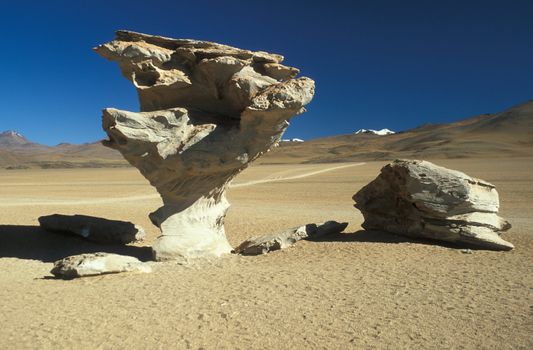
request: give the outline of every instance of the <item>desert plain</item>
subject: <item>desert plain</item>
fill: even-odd
[[[361,229],[362,215],[353,207],[352,194],[377,176],[385,161],[307,164],[255,164],[235,179],[228,192],[231,207],[226,218],[226,232],[232,247],[252,236],[277,232],[302,224],[331,220],[350,222],[345,233],[328,237],[321,241],[302,241],[287,249],[259,256],[228,255],[217,259],[152,263],[153,272],[149,274],[128,273],[76,279],[68,281],[53,279],[50,273],[54,261],[73,254],[101,251],[135,256],[144,261],[151,259],[149,247],[160,231],[150,223],[147,214],[161,205],[159,195],[134,168],[0,170],[0,349],[53,348],[94,349],[137,348],[231,349],[306,348],[342,349],[351,348],[382,348],[533,349],[533,176],[533,157],[442,159],[437,157],[427,160],[493,182],[500,193],[501,213],[514,227],[503,236],[517,247],[509,253],[474,249],[468,255],[458,246],[429,241],[408,239],[381,232],[368,232]],[[95,244],[77,238],[45,232],[38,227],[37,217],[53,213],[80,214],[130,221],[143,226],[147,233],[146,241],[122,247]]]

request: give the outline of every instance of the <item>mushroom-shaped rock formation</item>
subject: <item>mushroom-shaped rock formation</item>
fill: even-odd
[[[137,113],[108,108],[103,111],[103,127],[110,139],[103,144],[120,151],[127,161],[140,170],[161,195],[164,205],[150,215],[152,222],[161,229],[162,234],[152,246],[155,260],[163,260],[186,257],[219,256],[232,250],[225,236],[223,223],[229,204],[224,195],[229,182],[250,163],[279,142],[290,118],[305,111],[303,106],[310,102],[314,93],[314,81],[306,77],[294,78],[300,70],[280,64],[282,56],[259,51],[255,52],[209,42],[184,39],[174,39],[118,30],[115,40],[97,47],[95,51],[106,58],[118,62],[124,76],[134,84],[139,95],[141,112]]]
[[[472,244],[484,248],[499,250],[511,250],[514,246],[500,237],[501,233],[508,230],[511,226],[508,222],[497,215],[499,208],[499,197],[494,185],[479,179],[473,178],[461,172],[441,167],[426,161],[410,160],[397,160],[382,168],[379,176],[354,195],[355,207],[361,210],[365,220],[362,226],[369,230],[380,230],[411,237],[420,237],[451,242]]]

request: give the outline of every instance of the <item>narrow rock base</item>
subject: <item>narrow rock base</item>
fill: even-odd
[[[152,247],[152,251],[154,260],[159,261],[175,260],[183,258],[219,257],[225,254],[229,254],[232,250],[225,236],[211,232],[206,232],[202,234],[198,233],[193,235],[167,235],[158,237]]]
[[[162,235],[156,239],[152,247],[153,256],[154,260],[159,261],[187,258],[217,257],[231,252],[232,248],[226,238],[223,223],[229,204],[225,198],[222,190],[220,195],[213,197],[201,197],[192,204],[175,202],[171,204],[169,200],[165,200],[166,204],[150,215],[152,222],[161,229]]]

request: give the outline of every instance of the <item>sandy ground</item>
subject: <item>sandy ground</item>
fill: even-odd
[[[68,281],[49,279],[53,260],[77,253],[103,251],[129,254],[147,260],[151,256],[148,247],[159,232],[148,221],[147,214],[158,207],[160,201],[154,191],[134,169],[0,171],[0,348],[68,348],[72,349],[161,348],[223,349],[308,348],[340,349],[353,348],[483,348],[502,349],[533,348],[533,217],[533,159],[465,160],[434,161],[439,164],[461,170],[494,183],[500,192],[502,213],[515,227],[504,237],[516,245],[513,252],[476,251],[465,255],[456,247],[421,241],[411,241],[386,234],[361,231],[362,216],[352,207],[352,194],[376,176],[383,162],[370,162],[365,164],[265,165],[252,167],[236,179],[234,187],[228,191],[232,205],[226,221],[228,239],[234,246],[250,236],[279,231],[293,226],[330,219],[351,222],[346,233],[321,242],[301,242],[286,250],[256,257],[228,256],[220,259],[186,264],[153,263],[153,274],[118,274]],[[100,246],[74,238],[43,232],[38,228],[37,217],[51,213],[82,214],[133,221],[145,227],[149,238],[142,244],[124,247]]]

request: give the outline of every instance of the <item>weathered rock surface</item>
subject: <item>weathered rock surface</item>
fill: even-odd
[[[341,232],[347,227],[348,223],[341,223],[334,221],[328,221],[324,223],[310,224],[289,229],[278,234],[255,237],[245,241],[238,246],[234,251],[235,253],[245,255],[256,255],[265,254],[269,252],[286,248],[293,245],[298,241],[304,239],[317,239],[321,237]]]
[[[103,111],[103,127],[109,137],[105,145],[116,149],[155,186],[163,200],[163,206],[149,215],[152,221],[163,232],[153,246],[154,259],[161,260],[188,257],[217,256],[232,251],[225,235],[223,223],[229,205],[225,196],[225,190],[230,181],[250,163],[279,142],[290,118],[305,111],[303,106],[310,102],[314,93],[314,82],[308,78],[294,78],[299,70],[281,65],[282,56],[259,51],[255,52],[209,42],[184,39],[174,39],[118,30],[115,40],[95,48],[100,55],[118,63],[124,76],[135,85],[140,99],[141,112],[137,113],[108,108]]]
[[[497,215],[499,208],[499,197],[494,185],[479,179],[473,178],[461,172],[441,167],[426,161],[412,160],[397,160],[382,168],[379,176],[354,195],[355,207],[361,210],[365,220],[362,226],[369,230],[380,230],[412,237],[420,237],[451,242],[465,243],[496,250],[511,250],[515,246],[499,237],[501,233],[508,230],[511,226],[508,222]]]
[[[95,242],[104,243],[125,244],[137,241],[144,240],[145,233],[143,228],[130,222],[112,220],[96,217],[81,215],[73,215],[73,216],[57,214],[42,216],[38,218],[41,227],[48,231],[72,234],[80,236]]]
[[[151,267],[147,264],[140,261],[135,257],[104,253],[93,253],[91,254],[85,254],[70,256],[55,262],[51,273],[58,278],[70,279],[79,277],[92,276],[106,274],[125,272],[142,272],[147,273],[152,272]]]

